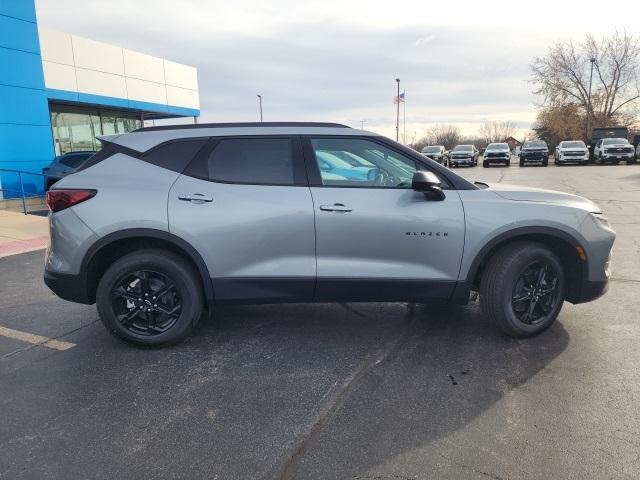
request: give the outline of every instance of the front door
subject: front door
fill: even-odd
[[[257,138],[224,138],[218,140],[194,160],[174,184],[169,194],[168,208],[170,231],[192,244],[202,255],[212,277],[215,298],[217,302],[312,301],[316,275],[314,216],[311,195],[308,187],[298,140],[284,137],[263,137]]]
[[[317,273],[316,299],[320,301],[349,300],[376,301],[418,301],[436,298],[449,298],[457,281],[464,243],[464,215],[460,198],[456,190],[445,190],[446,198],[442,201],[428,201],[424,195],[411,189],[412,176],[418,166],[413,159],[386,146],[373,139],[348,137],[319,137],[306,140],[305,152],[312,182],[311,191],[315,210]]]

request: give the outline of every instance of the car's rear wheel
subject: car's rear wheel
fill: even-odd
[[[502,248],[490,260],[483,273],[480,286],[480,302],[483,312],[506,334],[513,337],[527,337],[540,333],[551,325],[557,317],[564,301],[565,279],[562,265],[556,255],[543,245],[533,242],[517,242]]]
[[[195,326],[202,315],[203,305],[202,291],[198,275],[187,261],[178,255],[164,250],[150,249],[131,253],[114,262],[103,275],[99,282],[96,297],[96,302],[100,319],[109,331],[116,336],[129,342],[141,345],[161,346],[178,342],[187,336]]]

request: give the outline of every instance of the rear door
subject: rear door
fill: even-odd
[[[298,139],[284,136],[262,137],[235,137],[214,139],[193,161],[172,187],[168,201],[170,231],[191,243],[202,255],[211,273],[216,301],[225,302],[242,301],[308,301],[312,300],[316,272],[314,222],[314,213]]]
[[[316,216],[317,283],[316,299],[321,301],[350,300],[375,301],[424,300],[434,298],[447,298],[452,294],[458,276],[464,241],[464,216],[461,200],[456,190],[446,190],[444,201],[428,201],[423,194],[414,191],[411,187],[412,177],[417,168],[424,168],[413,159],[373,139],[353,137],[312,137],[305,140],[305,158],[307,162]],[[328,170],[321,160],[329,155],[353,161],[353,172],[349,173],[344,165]]]

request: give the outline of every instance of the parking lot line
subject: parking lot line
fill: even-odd
[[[2,336],[18,340],[35,345],[38,345],[61,351],[67,350],[77,345],[76,344],[29,333],[0,326],[0,336]]]

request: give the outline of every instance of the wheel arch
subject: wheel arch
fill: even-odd
[[[93,244],[84,256],[81,266],[81,272],[85,273],[88,299],[93,303],[95,301],[97,286],[100,278],[109,265],[119,258],[134,251],[147,248],[159,248],[168,250],[178,254],[190,262],[199,274],[204,296],[208,307],[212,306],[215,298],[210,274],[206,264],[197,250],[190,244],[184,240],[168,232],[156,229],[136,228],[114,232],[103,237]]]
[[[506,245],[516,241],[529,241],[543,244],[557,255],[564,268],[566,280],[566,299],[571,302],[577,301],[581,293],[581,287],[588,276],[588,262],[580,256],[579,249],[585,254],[584,246],[572,235],[555,227],[534,226],[532,227],[521,227],[505,232],[494,237],[485,244],[476,255],[463,282],[469,290],[477,290],[485,267],[494,254]]]

